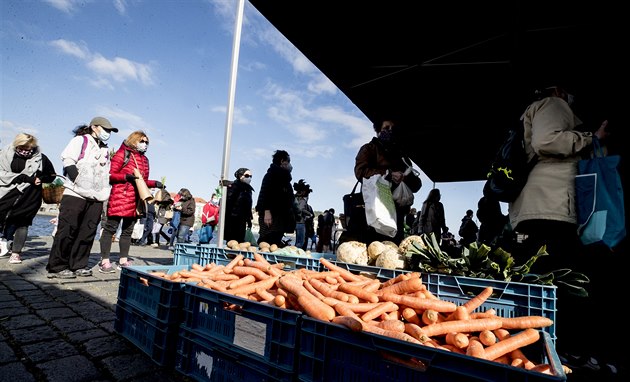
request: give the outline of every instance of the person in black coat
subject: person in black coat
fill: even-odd
[[[285,233],[290,233],[295,231],[295,215],[297,211],[293,189],[291,183],[292,178],[291,176],[292,166],[290,162],[290,156],[288,152],[283,150],[276,150],[272,157],[272,162],[267,172],[263,178],[257,202],[256,209],[259,215],[259,223],[260,227],[258,243],[265,242],[271,245],[274,244],[281,248],[287,245],[282,239]]]
[[[253,201],[252,194],[254,190],[250,184],[252,177],[252,173],[250,169],[246,168],[240,168],[234,173],[235,179],[227,189],[224,230],[224,238],[226,241],[235,240],[241,243],[245,241],[245,237],[246,229],[252,227],[252,209]]]

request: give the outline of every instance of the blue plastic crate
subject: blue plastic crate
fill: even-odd
[[[292,372],[295,366],[296,358],[298,324],[302,314],[298,312],[252,301],[201,287],[191,285],[185,289],[184,318],[182,325],[198,336],[209,340],[219,342],[222,346],[227,347],[240,354],[276,365],[284,371]]]
[[[217,342],[197,336],[192,332],[180,326],[179,336],[177,340],[177,349],[175,361],[175,369],[182,374],[199,381],[227,382],[236,381],[248,382],[253,381],[294,381],[294,371],[290,372],[285,371],[268,362],[261,362],[250,357],[245,357],[225,347],[219,346]]]
[[[224,252],[224,248],[219,248],[214,244],[176,244],[174,254],[174,265],[190,265],[194,264],[205,265],[211,263],[216,263],[220,265],[226,265],[219,261],[226,258]]]
[[[159,265],[153,266],[138,266],[122,267],[118,292],[118,301],[129,305],[144,312],[159,321],[165,323],[172,323],[180,321],[180,314],[184,299],[183,290],[185,284],[170,281],[150,274],[152,271],[160,271],[171,274],[178,270],[188,270],[191,268],[183,264],[179,266]]]
[[[497,314],[502,317],[512,317],[536,315],[545,317],[554,321],[553,325],[542,329],[550,335],[553,344],[557,340],[555,323],[556,317],[557,287],[553,286],[475,278],[426,273],[422,275],[422,279],[428,290],[441,299],[461,305],[481,292],[485,287],[493,287],[493,294],[483,305],[476,310],[482,312],[492,308],[496,310]]]
[[[283,255],[266,252],[260,252],[261,255],[269,262],[273,264],[280,263],[284,263],[284,269],[287,270],[304,269],[318,271],[320,270],[320,265],[319,258],[308,257],[302,256],[295,256]]]
[[[116,316],[114,324],[114,330],[120,334],[146,354],[157,364],[161,366],[172,366],[175,356],[175,347],[179,329],[179,322],[170,324],[162,323],[154,317],[131,306],[119,300],[116,307]]]
[[[421,277],[428,290],[441,299],[461,305],[481,292],[484,288],[489,286],[493,288],[493,295],[480,307],[476,311],[482,312],[492,308],[496,310],[498,315],[504,317],[511,317],[535,315],[545,317],[553,320],[555,324],[542,329],[549,333],[553,344],[557,340],[555,323],[556,317],[557,287],[546,285],[513,282],[448,275],[433,273],[422,273]],[[357,265],[333,261],[333,263],[356,274],[360,274],[385,281],[411,271],[396,269],[387,269],[378,267]],[[322,265],[319,271],[324,271],[326,267]]]
[[[299,348],[298,380],[306,382],[351,381],[372,382],[465,381],[523,382],[556,381],[566,381],[566,376],[562,369],[560,361],[548,334],[541,331],[541,338],[538,342],[522,349],[533,362],[551,364],[553,371],[553,376],[455,353],[415,344],[365,332],[359,333],[353,332],[342,326],[306,317],[301,320]]]

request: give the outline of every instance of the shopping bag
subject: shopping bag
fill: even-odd
[[[578,174],[575,181],[578,224],[578,233],[583,244],[587,245],[600,243],[612,249],[624,239],[626,235],[623,188],[618,170],[620,159],[618,155],[603,156],[598,140],[594,138],[593,142],[594,150],[594,155],[591,159],[579,160],[578,165]]]
[[[356,188],[361,183],[357,181],[354,186],[350,194],[343,195],[344,211],[344,224],[347,231],[354,233],[359,233],[364,232],[367,228],[365,209],[365,204],[361,190],[360,192],[356,192]]]
[[[401,207],[410,206],[414,203],[414,195],[410,188],[405,182],[401,182],[394,190],[392,194],[393,199],[396,204]]]
[[[362,187],[362,192],[365,203],[366,219],[367,225],[375,229],[376,232],[393,238],[397,233],[396,216],[395,206],[391,190],[391,182],[386,180],[384,175],[374,175],[369,178],[363,178]]]
[[[199,242],[201,244],[207,244],[212,240],[213,234],[213,230],[212,226],[208,225],[203,225],[200,229],[199,234],[198,232]]]
[[[139,219],[137,219],[132,232],[131,239],[138,240],[142,238],[144,231],[144,224],[140,222],[142,221]]]
[[[257,243],[257,241],[253,233],[251,228],[247,228],[245,232],[245,236],[244,238],[245,242],[248,242],[252,244],[253,245]]]

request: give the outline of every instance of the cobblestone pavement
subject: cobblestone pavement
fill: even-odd
[[[137,347],[114,331],[115,311],[118,293],[120,272],[105,274],[98,273],[99,243],[95,241],[89,263],[93,271],[93,277],[78,277],[74,279],[48,279],[45,268],[52,243],[52,237],[30,237],[22,254],[22,264],[8,264],[8,256],[0,258],[0,381],[64,381],[191,381],[172,368],[161,367]],[[174,255],[163,246],[159,248],[131,246],[130,255],[136,265],[172,264]],[[112,261],[118,261],[118,244],[112,245]]]

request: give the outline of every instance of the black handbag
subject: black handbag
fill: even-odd
[[[362,233],[367,229],[367,225],[365,211],[365,205],[361,191],[357,192],[355,191],[360,182],[358,180],[350,193],[343,196],[345,223],[345,228],[348,232],[357,233]]]

